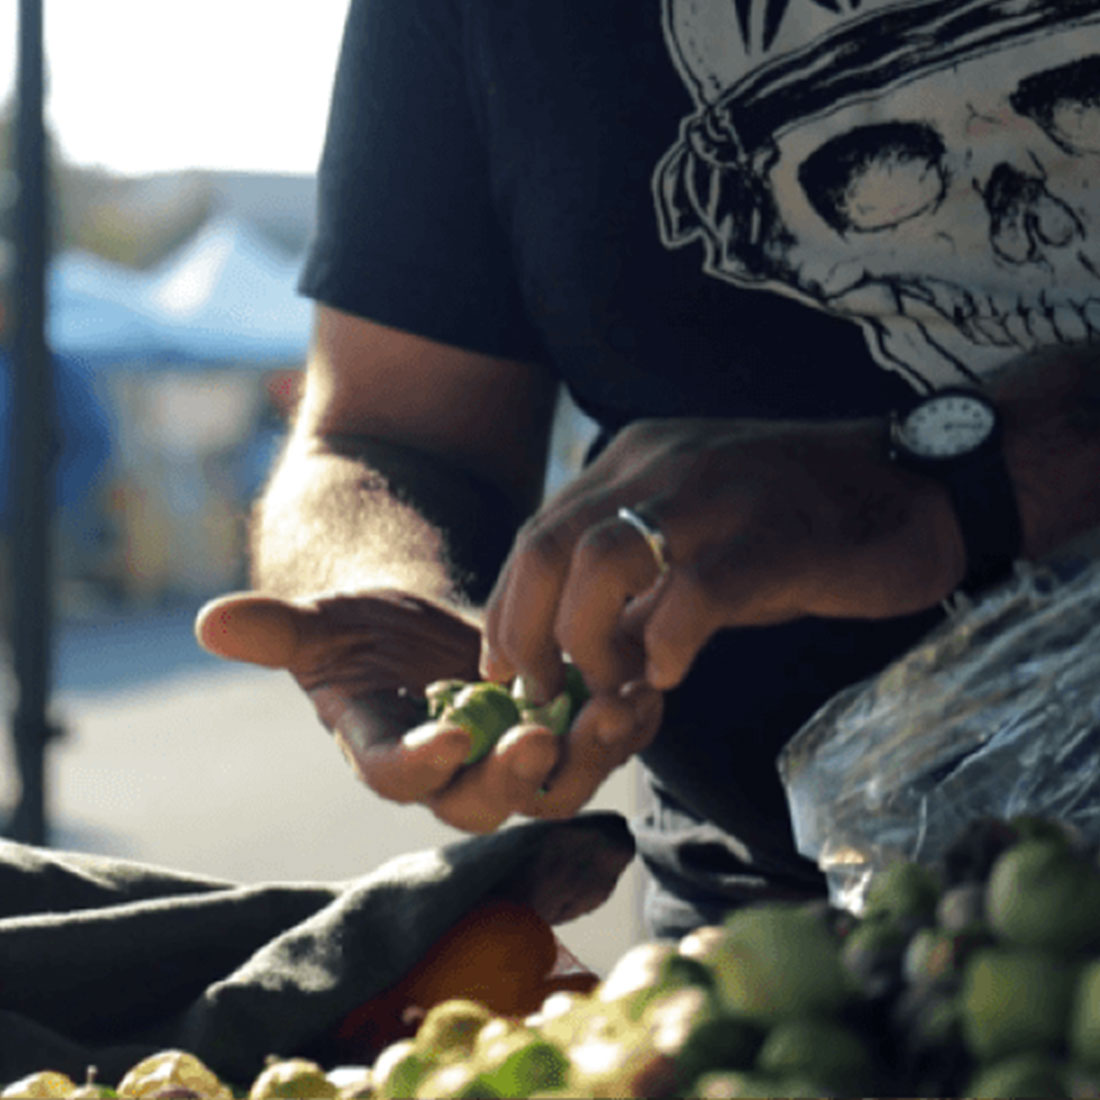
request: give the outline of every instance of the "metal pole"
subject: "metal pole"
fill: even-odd
[[[46,844],[45,749],[50,730],[47,717],[51,667],[51,554],[52,472],[55,444],[52,362],[46,345],[47,188],[44,95],[43,0],[19,0],[16,133],[15,138],[17,193],[15,212],[15,257],[13,290],[12,455],[12,653],[17,695],[13,717],[13,734],[21,784],[20,799],[6,830],[11,838],[32,844]]]

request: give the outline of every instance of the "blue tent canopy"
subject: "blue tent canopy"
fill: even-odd
[[[226,216],[210,220],[194,237],[150,272],[132,271],[83,252],[64,253],[53,265],[50,286],[50,339],[53,349],[99,368],[113,365],[230,366],[258,368],[304,362],[309,340],[312,306],[296,291],[299,261],[278,251],[244,223]]]
[[[89,253],[73,250],[63,254],[51,264],[48,287],[49,303],[49,342],[55,352],[92,366],[159,360],[166,349],[155,318],[147,313],[142,301],[147,276],[109,262]]]

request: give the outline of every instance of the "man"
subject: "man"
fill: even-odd
[[[1099,174],[1100,3],[1002,0],[558,0],[352,0],[320,179],[319,228],[302,286],[318,303],[315,341],[293,436],[256,513],[253,564],[257,594],[221,601],[199,623],[205,645],[228,656],[290,668],[364,781],[385,798],[427,804],[442,820],[471,831],[493,830],[511,815],[571,816],[617,766],[640,754],[655,804],[634,829],[652,882],[647,914],[653,936],[675,936],[755,897],[808,897],[823,891],[819,872],[795,853],[774,760],[782,745],[835,691],[879,670],[942,619],[941,603],[960,588],[977,594],[1005,577],[1015,556],[1041,556],[1099,522],[1100,397],[1089,343],[1100,330]],[[411,731],[407,694],[442,676],[522,677],[544,698],[561,686],[563,653],[577,663],[594,697],[562,743],[541,727],[514,728],[484,762],[465,768],[466,733],[432,723]],[[560,383],[603,428],[596,456],[574,483],[539,507],[550,420]]]

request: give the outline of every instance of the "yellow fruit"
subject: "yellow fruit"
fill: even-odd
[[[455,998],[443,1002],[431,1008],[418,1029],[415,1041],[419,1052],[437,1057],[461,1057],[469,1054],[479,1033],[492,1018],[492,1013],[483,1004],[467,999]]]
[[[337,1088],[339,1100],[370,1100],[374,1096],[373,1077],[370,1067],[361,1065],[347,1065],[333,1068],[326,1073],[326,1078]]]
[[[335,1100],[339,1090],[326,1076],[322,1068],[317,1063],[304,1059],[297,1058],[271,1062],[254,1081],[249,1094],[249,1100]]]
[[[65,1074],[53,1071],[39,1071],[26,1076],[3,1089],[0,1096],[6,1098],[26,1097],[35,1100],[42,1098],[58,1098],[67,1097],[77,1087],[74,1081]]]
[[[167,1050],[148,1057],[133,1066],[120,1083],[117,1091],[121,1097],[147,1098],[171,1087],[188,1088],[207,1100],[232,1100],[232,1093],[195,1055],[179,1050]]]

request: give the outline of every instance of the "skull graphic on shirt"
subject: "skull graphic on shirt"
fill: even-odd
[[[702,239],[708,272],[741,285],[778,290],[862,324],[876,359],[923,389],[969,381],[1026,349],[1100,338],[1100,5],[1064,0],[927,1],[878,8],[765,65],[723,89],[713,64],[696,58],[694,91],[701,106],[655,174],[654,187],[666,245]],[[685,36],[700,0],[666,0],[666,29]]]

